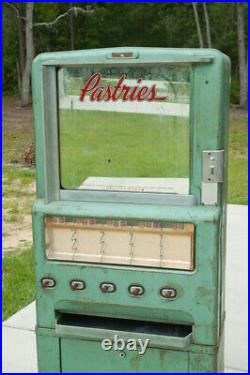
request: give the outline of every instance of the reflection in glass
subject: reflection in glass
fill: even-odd
[[[158,65],[153,66],[93,67],[75,68],[61,68],[58,73],[59,105],[59,127],[61,182],[62,188],[71,189],[146,191],[188,194],[189,182],[189,108],[190,86],[190,66],[182,66]],[[83,89],[91,76],[96,73],[100,73],[100,81],[96,87],[102,86],[106,88],[108,84],[112,93],[123,74],[124,76],[123,84],[130,87],[129,95],[138,86],[137,91],[144,86],[151,88],[155,85],[157,96],[167,98],[159,101],[145,100],[138,100],[139,96],[129,97],[133,100],[109,100],[108,95],[103,96],[102,100],[98,101],[98,91],[94,95],[90,85],[88,91],[84,93],[84,99],[80,100]]]

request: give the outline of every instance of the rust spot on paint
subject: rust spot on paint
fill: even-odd
[[[210,295],[210,290],[204,287],[198,287],[197,290],[197,296],[200,297],[205,297],[209,295]]]
[[[139,356],[140,358],[139,354],[136,354],[131,360],[131,364],[133,367],[133,365],[137,367],[139,363]]]
[[[160,365],[162,366],[164,365],[165,357],[167,353],[167,351],[163,349],[161,349],[159,350],[160,358]]]

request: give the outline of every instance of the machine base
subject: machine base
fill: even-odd
[[[185,373],[194,372],[200,373],[204,372],[223,372],[224,368],[224,341],[222,336],[219,344],[215,346],[198,345],[192,344],[185,350],[178,350],[170,348],[165,349],[154,347],[148,347],[143,355],[139,355],[138,351],[132,351],[125,349],[115,351],[113,347],[110,351],[105,351],[102,347],[100,340],[91,340],[89,339],[64,336],[57,336],[54,329],[38,328],[37,330],[38,362],[39,372],[73,373],[94,372],[175,372]]]

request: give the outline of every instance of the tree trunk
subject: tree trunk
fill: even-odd
[[[204,47],[203,38],[200,25],[199,17],[197,8],[197,4],[196,2],[192,2],[193,9],[194,13],[195,20],[197,32],[199,43],[199,47],[202,48]]]
[[[17,82],[19,94],[21,97],[21,76],[20,67],[18,59],[17,59],[16,63],[17,75]]]
[[[75,40],[74,35],[74,13],[72,12],[71,11],[69,15],[70,27],[70,46],[71,50],[74,50],[74,38]],[[69,8],[72,8],[73,7],[73,3],[71,1],[69,4]]]
[[[247,108],[247,67],[246,56],[245,39],[244,24],[243,3],[237,3],[237,17],[238,39],[238,51],[239,67],[240,89],[240,106],[243,108]]]
[[[207,3],[203,2],[203,9],[205,18],[206,30],[207,38],[207,42],[208,48],[212,48],[211,35],[210,24],[209,17],[206,4]]]
[[[19,47],[19,63],[20,75],[19,79],[22,79],[23,71],[24,73],[25,59],[25,26],[24,21],[21,17],[22,13],[22,5],[19,1],[17,4],[17,8],[19,12],[18,23],[18,27]]]
[[[30,102],[30,90],[31,72],[33,56],[34,51],[33,40],[33,13],[34,3],[32,2],[27,2],[26,5],[26,13],[25,36],[26,54],[25,65],[22,80],[22,85],[21,102],[23,106],[28,105]]]

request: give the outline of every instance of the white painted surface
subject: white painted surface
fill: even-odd
[[[35,335],[34,331],[30,331],[25,329],[20,329],[8,327],[3,326],[2,336],[3,334],[2,343],[2,369],[3,373],[32,373],[37,372],[37,361],[36,342]]]
[[[248,219],[247,206],[233,205],[229,205],[228,209],[227,236],[226,280],[226,317],[225,330],[226,334],[225,349],[226,366],[235,369],[242,369],[246,370],[248,368],[247,353],[248,313],[248,248],[247,225]]]
[[[248,354],[247,305],[247,259],[248,255],[247,248],[247,206],[228,205],[227,253],[226,276],[226,315],[225,338],[225,372],[232,373],[236,373],[247,372],[248,367],[247,360]],[[33,303],[20,311],[9,319],[3,322],[3,356],[2,371],[5,373],[20,373],[37,372],[36,350],[34,326],[35,326],[35,307]]]
[[[25,307],[17,313],[11,316],[11,317],[4,321],[4,326],[13,328],[22,329],[30,331],[35,331],[36,321],[36,306],[35,302],[33,302]]]

